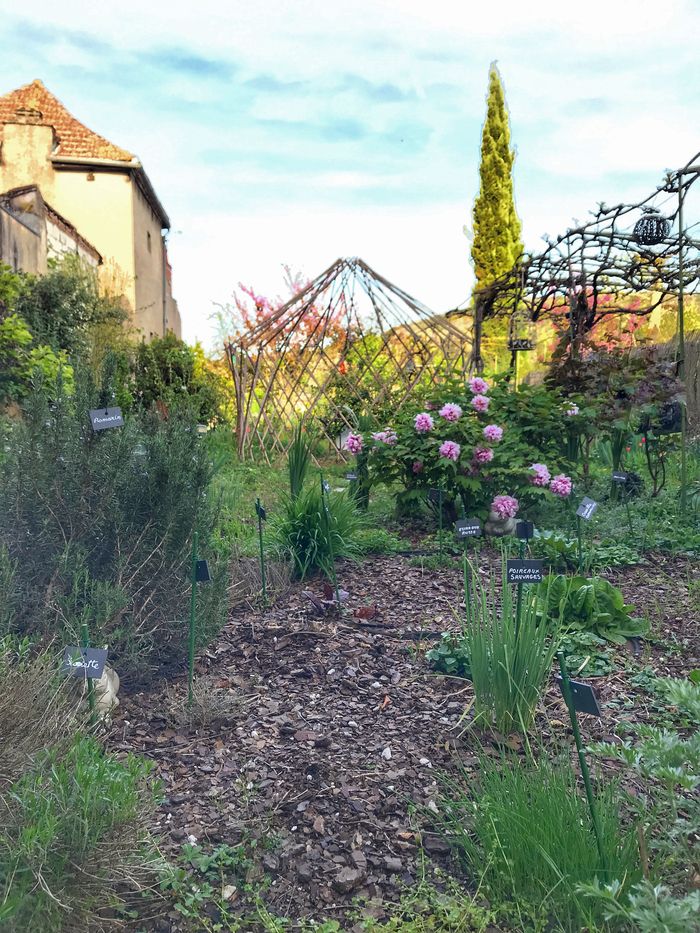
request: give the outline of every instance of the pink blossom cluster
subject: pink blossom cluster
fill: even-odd
[[[491,400],[486,396],[482,394],[477,394],[472,398],[471,405],[478,412],[483,413],[487,411]]]
[[[577,404],[571,403],[567,409],[566,408],[565,414],[570,417],[573,416],[578,415],[580,410]]]
[[[440,416],[446,420],[452,422],[456,422],[462,416],[462,409],[457,403],[446,403],[439,411]]]
[[[539,487],[545,487],[549,485],[551,475],[546,465],[541,463],[533,463],[530,467],[532,484]]]
[[[489,386],[487,382],[482,377],[474,377],[469,380],[469,388],[473,395],[484,395],[488,392]]]
[[[454,441],[447,440],[440,445],[439,450],[439,455],[449,460],[457,461],[460,455],[461,449],[460,445]]]
[[[483,432],[484,438],[490,442],[495,443],[499,442],[503,436],[503,428],[495,424],[491,424],[484,427]]]
[[[473,462],[477,464],[484,464],[493,460],[494,454],[493,450],[490,448],[478,446],[474,449],[473,456]]]
[[[492,500],[491,509],[500,519],[513,518],[517,514],[519,507],[519,503],[517,499],[511,496],[505,495],[498,495]]]
[[[419,474],[423,472],[424,466],[422,461],[414,461],[412,466],[412,470],[414,474]]]
[[[352,433],[347,436],[345,443],[345,447],[350,453],[359,454],[363,448],[363,439],[361,435]]]
[[[392,429],[386,429],[388,430],[373,433],[372,436],[374,440],[385,444],[388,446],[394,446],[397,442],[397,435]]]
[[[573,487],[572,479],[563,474],[559,474],[552,478],[549,488],[553,494],[561,498],[566,498],[571,494]]]
[[[414,422],[416,431],[419,433],[426,433],[432,430],[434,426],[434,422],[432,416],[426,412],[421,412],[415,416]]]

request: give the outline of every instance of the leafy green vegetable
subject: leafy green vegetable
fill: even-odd
[[[538,585],[537,594],[544,598],[548,597],[548,616],[569,631],[589,631],[614,644],[623,645],[628,638],[645,636],[650,629],[646,620],[631,615],[635,608],[625,603],[621,590],[602,577],[589,578],[578,576],[568,578],[562,575],[550,575]]]

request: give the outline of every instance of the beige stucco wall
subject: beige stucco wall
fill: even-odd
[[[47,259],[60,258],[67,254],[77,254],[84,263],[93,267],[97,267],[98,261],[93,252],[88,251],[76,237],[62,226],[53,222],[48,215],[46,221],[46,233]]]
[[[134,219],[133,223],[134,235],[135,300],[135,310],[134,323],[147,339],[163,335],[164,263],[163,245],[160,221],[138,186],[133,184]]]

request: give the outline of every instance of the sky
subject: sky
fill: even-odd
[[[268,296],[284,295],[284,265],[313,278],[339,257],[356,256],[437,312],[465,303],[472,287],[468,232],[478,182],[479,149],[490,61],[497,61],[505,87],[516,159],[513,181],[526,249],[537,250],[543,234],[557,235],[598,204],[637,199],[656,187],[666,169],[681,167],[700,147],[700,59],[697,54],[700,19],[699,0],[590,0],[582,5],[547,0],[476,2],[469,0],[199,0],[195,3],[121,0],[116,4],[0,0],[0,89],[3,93],[39,77],[83,123],[139,157],[172,221],[169,248],[185,338],[215,349],[213,310],[228,301],[241,282]]]

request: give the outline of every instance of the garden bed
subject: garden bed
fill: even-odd
[[[127,683],[108,741],[117,752],[133,751],[153,760],[166,795],[154,831],[161,837],[166,855],[175,856],[192,837],[207,851],[224,843],[246,852],[226,901],[245,907],[247,885],[259,890],[271,913],[296,918],[337,919],[351,930],[358,897],[375,917],[400,898],[405,886],[454,868],[433,819],[439,800],[439,774],[477,767],[480,740],[489,754],[501,754],[496,740],[463,732],[472,692],[468,681],[433,674],[424,655],[443,631],[460,629],[462,613],[462,567],[425,571],[400,555],[339,566],[339,580],[350,593],[342,616],[320,614],[302,590],[321,592],[321,583],[298,585],[267,611],[236,613],[220,637],[197,661],[197,674],[233,703],[223,717],[205,727],[177,724],[171,711],[174,695],[185,696],[187,680],[129,695]],[[641,565],[605,574],[652,624],[652,638],[637,654],[630,645],[615,651],[615,670],[593,680],[603,709],[603,718],[580,717],[584,740],[608,740],[641,722],[659,721],[659,700],[644,688],[644,671],[681,676],[700,664],[697,567],[689,560],[653,554]],[[551,746],[571,740],[565,708],[553,676],[532,733]],[[179,915],[171,910],[148,927],[155,930],[185,929]],[[479,572],[498,571],[498,554],[486,550],[480,557]],[[517,753],[522,739],[501,737]]]

